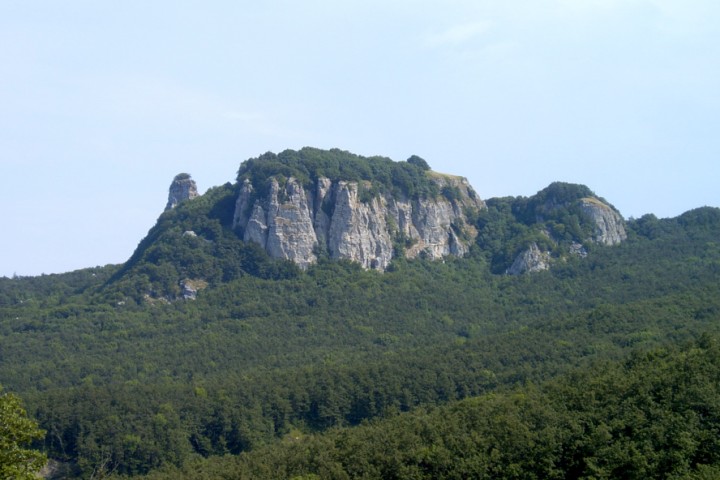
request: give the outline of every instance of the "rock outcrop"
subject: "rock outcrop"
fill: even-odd
[[[627,239],[627,235],[622,216],[608,205],[593,197],[582,198],[580,204],[583,211],[591,218],[595,225],[592,241],[605,245],[616,245]]]
[[[582,237],[576,236],[575,240],[579,242],[592,242],[604,245],[616,245],[627,239],[623,217],[610,205],[596,196],[587,186],[562,182],[553,182],[547,187],[531,197],[524,208],[525,222],[529,218],[534,218],[536,223],[572,223],[567,214],[578,216],[582,225],[591,227],[593,231],[590,235]],[[590,221],[589,226],[585,221]]]
[[[188,300],[195,300],[199,291],[208,287],[208,282],[204,280],[200,279],[188,279],[186,278],[180,282],[181,294],[183,299]]]
[[[507,274],[512,275],[519,275],[525,273],[529,273],[547,270],[550,268],[550,252],[545,252],[541,251],[537,244],[533,242],[529,247],[518,255],[511,266],[507,269]]]
[[[586,186],[561,182],[555,182],[527,200],[521,199],[510,208],[517,214],[515,218],[529,227],[533,233],[544,236],[542,244],[551,245],[552,256],[550,251],[541,251],[536,242],[526,244],[524,248],[513,260],[511,265],[504,271],[508,274],[515,275],[550,269],[553,262],[566,258],[570,255],[585,258],[588,254],[586,245],[593,243],[609,246],[616,245],[627,239],[624,219],[612,206],[599,198]]]
[[[179,203],[197,197],[198,193],[196,184],[189,174],[185,173],[181,173],[176,176],[170,186],[169,191],[168,202],[164,210],[169,210],[176,207]]]
[[[362,195],[371,185],[361,182],[335,181],[322,177],[310,188],[306,188],[296,179],[292,177],[281,183],[273,177],[266,195],[259,196],[248,179],[243,182],[236,203],[233,224],[244,240],[259,243],[272,257],[291,260],[303,268],[317,261],[318,255],[325,254],[334,259],[345,259],[360,263],[366,269],[385,270],[395,255],[401,254],[408,258],[421,256],[436,259],[449,255],[463,256],[467,251],[478,233],[466,218],[466,212],[486,208],[465,178],[430,173],[441,191],[453,193],[432,198],[411,199],[392,194]]]

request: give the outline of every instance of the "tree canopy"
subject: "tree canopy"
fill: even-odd
[[[0,478],[11,480],[33,480],[37,478],[36,474],[45,464],[47,460],[46,456],[39,451],[28,448],[33,440],[39,440],[44,438],[45,432],[39,429],[35,421],[27,417],[26,411],[23,407],[19,398],[15,394],[5,393],[0,396]]]
[[[338,149],[324,150],[306,147],[298,151],[286,150],[277,154],[268,152],[256,158],[248,159],[241,164],[238,173],[238,181],[250,180],[256,190],[263,194],[267,191],[269,178],[281,176],[285,178],[294,177],[312,192],[316,187],[317,178],[326,177],[333,181],[341,180],[350,181],[365,181],[371,184],[370,191],[374,194],[381,192],[392,192],[402,194],[412,198],[435,196],[439,194],[438,186],[425,172],[430,169],[426,162],[418,157],[414,161],[402,162],[395,162],[388,158],[379,156],[365,157]]]

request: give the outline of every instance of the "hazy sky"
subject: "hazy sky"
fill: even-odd
[[[401,161],[416,153],[438,171],[466,176],[482,198],[533,194],[555,180],[586,184],[629,217],[652,213],[660,217],[675,216],[694,207],[720,204],[720,2],[714,0],[464,0],[192,1],[0,0],[0,195],[3,223],[0,239],[0,275],[53,273],[125,261],[165,207],[168,186],[176,173],[191,172],[201,190],[233,180],[241,161],[262,153],[306,146],[343,149],[362,155],[383,155]]]

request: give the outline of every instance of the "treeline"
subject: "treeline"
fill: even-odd
[[[241,184],[245,179],[250,180],[255,190],[263,196],[267,193],[269,178],[295,178],[308,190],[315,191],[318,178],[324,177],[334,181],[365,181],[372,185],[367,195],[375,195],[379,193],[387,193],[400,194],[412,199],[424,197],[434,197],[441,193],[438,186],[426,173],[429,169],[428,164],[421,158],[414,155],[405,162],[395,162],[388,158],[379,156],[364,157],[337,149],[325,150],[306,147],[298,151],[286,150],[277,154],[270,152],[243,162],[238,171],[237,179]]]
[[[577,369],[554,380],[507,389],[435,408],[425,407],[351,428],[337,428],[315,435],[292,430],[279,442],[238,456],[192,460],[181,467],[166,467],[144,478],[148,480],[175,479],[358,479],[362,478],[403,479],[457,479],[474,478],[519,479],[617,478],[630,479],[714,479],[720,476],[720,387],[720,350],[715,336],[704,336],[696,343],[685,347],[635,352],[623,362],[600,362],[588,368]]]
[[[118,271],[119,267],[114,265],[109,265],[104,267],[89,268],[61,274],[45,274],[38,276],[13,276],[12,278],[0,277],[0,308],[7,308],[29,302],[38,306],[44,307],[72,302],[74,298],[83,303],[88,301],[90,291],[99,288],[111,278]]]

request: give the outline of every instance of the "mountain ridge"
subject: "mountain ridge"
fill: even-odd
[[[364,157],[338,149],[324,150],[308,147],[296,151],[268,152],[240,163],[236,183],[212,188],[202,196],[196,194],[197,187],[189,174],[179,174],[171,185],[167,209],[115,279],[119,279],[141,258],[146,259],[141,281],[149,297],[181,298],[188,283],[214,284],[247,273],[273,276],[272,271],[294,276],[293,268],[305,269],[323,258],[354,261],[366,269],[386,270],[394,260],[421,258],[439,261],[449,256],[463,257],[478,247],[491,261],[495,273],[519,274],[547,269],[570,256],[584,256],[596,245],[617,245],[626,239],[625,221],[615,208],[584,185],[555,182],[533,196],[482,200],[465,177],[434,172],[423,158],[413,155],[406,161],[397,162],[385,157]]]

